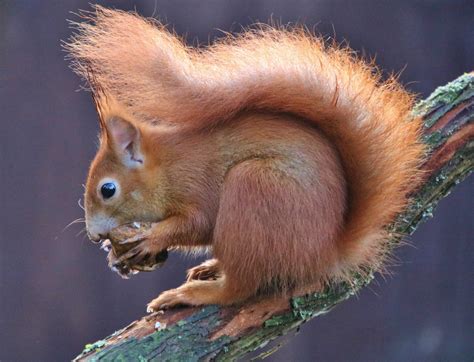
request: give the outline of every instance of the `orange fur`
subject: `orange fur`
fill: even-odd
[[[419,140],[421,122],[410,115],[414,99],[392,78],[383,82],[375,67],[359,59],[348,49],[325,45],[322,40],[301,29],[281,29],[265,26],[223,39],[205,48],[190,48],[156,21],[142,18],[135,14],[97,7],[85,23],[77,24],[78,32],[66,46],[73,60],[73,70],[88,80],[98,100],[104,130],[100,149],[91,167],[86,191],[86,217],[99,213],[112,217],[116,224],[139,220],[160,221],[147,236],[142,248],[149,254],[173,246],[212,246],[214,256],[219,262],[222,274],[216,281],[193,280],[173,291],[165,293],[150,305],[155,308],[181,303],[197,304],[238,302],[265,290],[284,292],[321,281],[350,280],[352,273],[380,268],[387,252],[385,226],[402,210],[418,179],[417,170],[424,150]],[[121,162],[108,131],[108,120],[116,117],[130,123],[141,136],[135,141],[145,158],[143,167],[131,169]],[[103,203],[96,191],[100,180],[111,175],[119,181],[122,191],[117,202]],[[135,192],[141,195],[141,200],[130,197]]]

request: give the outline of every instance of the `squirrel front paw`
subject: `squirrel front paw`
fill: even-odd
[[[111,269],[118,272],[123,278],[128,278],[129,274],[141,271],[151,271],[162,265],[166,260],[168,256],[167,248],[162,247],[150,237],[149,233],[137,234],[129,240],[124,241],[138,244],[118,257],[113,249],[109,253],[108,258]]]
[[[132,273],[132,271],[128,265],[126,263],[120,262],[113,249],[109,251],[107,257],[108,265],[110,269],[120,275],[123,279],[128,279],[130,274]]]

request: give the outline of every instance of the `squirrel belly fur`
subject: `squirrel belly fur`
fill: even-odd
[[[263,293],[287,294],[326,282],[350,280],[354,274],[381,269],[388,252],[386,227],[406,204],[408,195],[417,185],[423,149],[420,139],[421,121],[410,114],[415,99],[393,78],[383,81],[376,67],[358,58],[348,49],[326,44],[319,38],[303,30],[260,26],[237,35],[229,35],[206,47],[191,48],[158,22],[130,13],[95,6],[85,22],[77,24],[77,32],[65,46],[71,57],[73,69],[88,82],[96,101],[101,126],[100,147],[89,171],[85,199],[87,230],[92,239],[102,239],[113,227],[135,221],[156,222],[140,244],[117,260],[130,266],[169,248],[210,248],[214,258],[191,270],[186,283],[176,289],[165,292],[148,305],[151,310],[182,304],[234,304]],[[111,262],[117,262],[115,255],[108,255]],[[200,280],[206,274],[215,277]]]

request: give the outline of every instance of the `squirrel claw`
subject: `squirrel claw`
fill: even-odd
[[[118,265],[125,265],[129,266],[132,265],[137,264],[146,256],[144,255],[149,253],[148,252],[143,250],[140,245],[138,246],[133,248],[129,251],[118,257],[115,264]]]
[[[121,242],[122,245],[127,244],[132,244],[136,243],[141,242],[147,239],[150,236],[146,233],[139,233]]]
[[[112,245],[110,240],[108,239],[106,239],[102,241],[100,245],[100,249],[103,250],[108,253],[112,249]]]

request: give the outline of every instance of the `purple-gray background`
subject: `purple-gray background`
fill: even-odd
[[[75,17],[69,12],[88,8],[88,1],[12,1],[0,0],[0,196],[0,361],[67,360],[81,351],[84,344],[102,338],[143,314],[146,302],[163,290],[176,286],[183,281],[185,269],[199,262],[172,255],[163,270],[153,273],[144,273],[125,282],[107,269],[104,253],[78,234],[81,224],[62,231],[71,220],[83,216],[76,202],[81,196],[88,166],[96,148],[96,116],[89,94],[77,91],[80,82],[67,67],[59,42],[71,34],[65,19]],[[401,263],[385,281],[381,277],[357,297],[337,307],[334,311],[303,326],[302,331],[270,359],[277,361],[332,361],[471,360],[474,356],[474,334],[473,179],[463,182],[439,207],[434,219],[423,225],[410,240],[412,245],[399,249],[396,254]],[[424,97],[435,88],[472,69],[474,62],[474,3],[470,1],[365,1],[361,0],[311,1],[228,1],[222,0],[171,1],[103,1],[99,3],[125,9],[136,9],[147,17],[154,13],[172,25],[179,34],[187,34],[188,42],[205,42],[220,34],[219,30],[239,30],[239,26],[272,18],[284,22],[299,21],[341,41],[346,39],[354,49],[377,58],[377,63],[389,72],[404,70],[401,78],[408,88]]]

